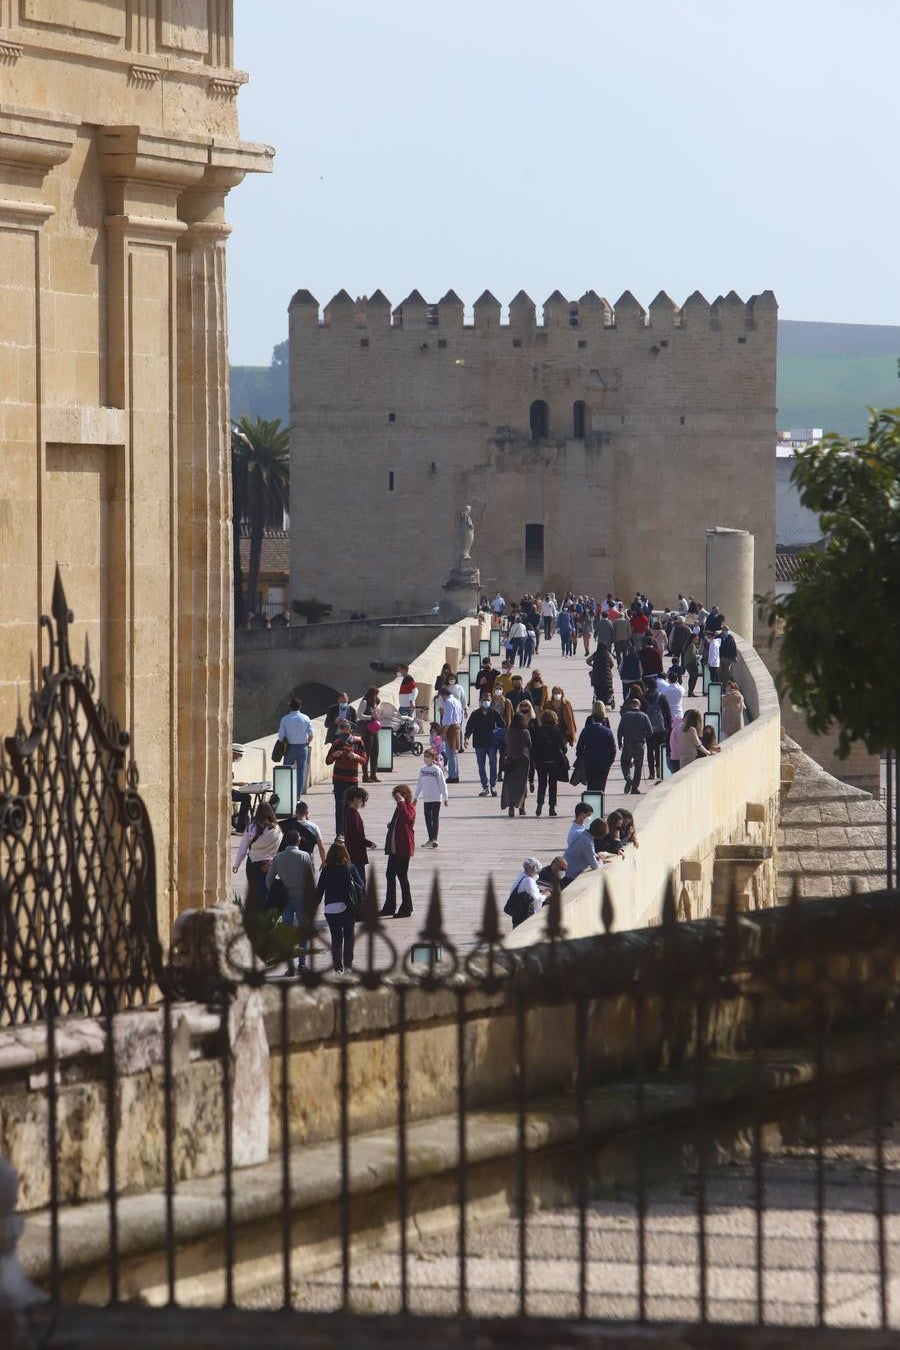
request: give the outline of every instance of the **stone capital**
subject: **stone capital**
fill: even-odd
[[[68,158],[74,145],[79,119],[62,114],[56,115],[0,103],[0,181],[31,190],[41,189],[46,174]]]
[[[216,137],[181,137],[146,131],[137,126],[101,127],[99,138],[100,166],[107,183],[107,193],[110,210],[115,214],[129,214],[135,211],[146,216],[176,211],[187,224],[205,220],[221,224],[225,197],[230,188],[240,183],[246,173],[271,171],[274,151],[269,147]]]

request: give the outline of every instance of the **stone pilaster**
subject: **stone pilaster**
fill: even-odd
[[[231,538],[231,493],[226,302],[226,241],[229,231],[223,217],[224,195],[234,178],[212,171],[206,181],[215,180],[215,190],[184,193],[179,209],[189,225],[178,244],[178,449],[177,472],[179,511],[177,558],[179,592],[177,698],[181,830],[178,856],[179,908],[206,906],[228,898],[228,840],[230,828],[230,752],[233,691],[233,620]]]

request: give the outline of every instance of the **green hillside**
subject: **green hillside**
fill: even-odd
[[[900,405],[900,386],[897,355],[791,355],[779,353],[777,372],[777,423],[780,431],[793,427],[816,426],[845,435],[864,435],[867,428],[867,407],[886,407]]]

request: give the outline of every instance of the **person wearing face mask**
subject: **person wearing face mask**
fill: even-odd
[[[545,706],[554,712],[563,731],[568,745],[573,747],[578,736],[574,712],[571,703],[566,696],[564,689],[557,685],[552,688],[550,702]]]
[[[492,707],[490,695],[482,689],[479,705],[470,715],[465,726],[464,741],[466,747],[471,739],[475,748],[476,757],[482,788],[481,797],[496,796],[497,766],[499,743],[493,732],[498,729],[505,730],[505,722],[500,713]]]
[[[548,690],[543,681],[540,671],[535,670],[525,688],[526,694],[534,706],[536,713],[543,712],[547,705]]]
[[[331,744],[335,738],[336,724],[339,719],[347,721],[350,725],[351,729],[355,730],[357,719],[356,711],[349,702],[349,697],[345,690],[338,693],[338,699],[336,703],[330,706],[325,715],[325,725],[326,731],[325,744]]]

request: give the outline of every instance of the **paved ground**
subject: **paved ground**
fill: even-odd
[[[583,789],[560,785],[559,817],[535,817],[535,799],[529,796],[526,817],[510,820],[496,799],[481,799],[475,754],[471,749],[460,757],[461,783],[450,787],[450,808],[442,808],[439,850],[421,846],[427,837],[420,809],[417,825],[417,851],[409,870],[415,911],[412,918],[392,921],[404,946],[417,938],[435,875],[440,879],[445,928],[452,939],[463,951],[474,944],[481,923],[486,878],[492,874],[501,908],[524,858],[532,853],[544,863],[563,850],[574,806]],[[571,700],[579,729],[584,724],[591,704],[591,689],[584,654],[563,659],[557,637],[543,644],[533,664],[549,687],[559,683]],[[393,807],[390,792],[397,781],[415,785],[420,761],[408,754],[395,756],[393,773],[381,775],[381,783],[371,786],[365,817],[369,836],[380,848]],[[306,793],[312,816],[329,840],[333,826],[333,799],[330,783],[315,785]],[[639,821],[641,796],[624,796],[621,770],[617,761],[609,777],[606,810],[627,804]],[[384,886],[384,857],[376,850],[374,855],[381,894]],[[617,710],[621,705],[621,682],[614,676]],[[706,699],[685,700],[685,706],[706,707]],[[614,731],[618,722],[618,710],[610,718]],[[653,791],[644,779],[643,791]]]
[[[836,1326],[871,1326],[880,1324],[878,1228],[875,1217],[874,1159],[871,1146],[862,1139],[827,1148],[826,1179],[824,1322]],[[815,1163],[810,1151],[805,1150],[766,1160],[762,1264],[763,1321],[776,1324],[813,1325],[817,1319],[817,1219],[815,1205]],[[706,1229],[708,1318],[713,1322],[756,1322],[758,1277],[753,1170],[747,1165],[718,1167],[708,1179]],[[650,1320],[695,1321],[700,1318],[699,1236],[695,1179],[685,1176],[652,1191],[646,1225],[646,1315]],[[594,1200],[588,1214],[588,1316],[630,1320],[638,1316],[638,1229],[633,1196],[624,1187],[614,1198]],[[527,1225],[527,1311],[536,1316],[574,1316],[578,1313],[579,1233],[577,1212],[569,1209],[530,1214]],[[473,1315],[514,1315],[519,1309],[519,1225],[512,1220],[470,1226],[466,1273]],[[408,1270],[410,1311],[447,1314],[459,1310],[456,1228],[441,1237],[411,1234]],[[352,1269],[352,1300],[359,1312],[383,1312],[399,1309],[399,1259],[393,1251],[359,1260]],[[896,1168],[900,1160],[896,1129],[886,1151],[886,1222],[889,1322],[900,1323],[900,1190]],[[340,1306],[340,1270],[335,1267],[293,1288],[298,1309],[331,1309]],[[257,1307],[277,1302],[281,1290],[261,1290],[252,1301]]]

